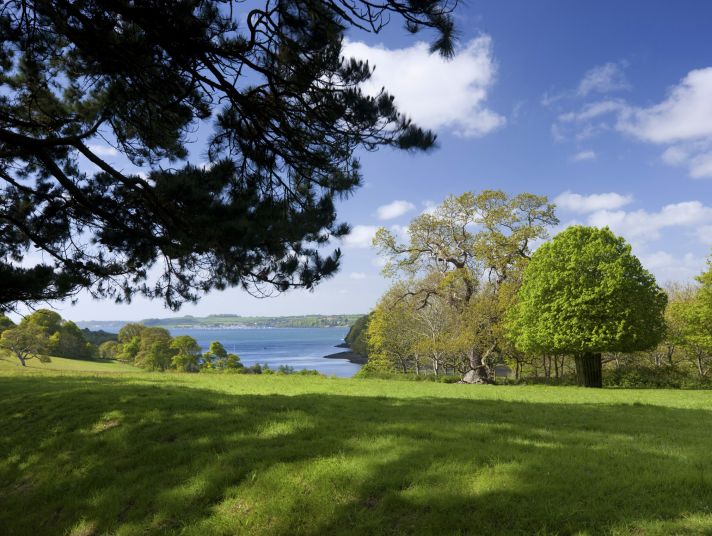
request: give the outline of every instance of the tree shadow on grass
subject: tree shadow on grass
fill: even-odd
[[[130,383],[109,378],[40,377],[36,378],[0,378],[0,505],[0,534],[62,534],[67,532],[131,534],[474,534],[703,532],[712,528],[712,411],[640,405],[558,404],[431,398],[400,399],[322,394],[284,395],[231,394],[169,385]]]

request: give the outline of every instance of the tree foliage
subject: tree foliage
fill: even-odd
[[[173,367],[180,371],[187,372],[197,372],[200,367],[200,363],[201,349],[195,339],[186,335],[181,335],[174,338],[169,347],[176,352],[172,358],[172,363]]]
[[[408,241],[403,241],[385,228],[377,232],[374,244],[387,261],[383,273],[399,280],[392,292],[400,293],[401,305],[414,312],[412,318],[420,327],[419,343],[415,349],[427,356],[433,370],[438,371],[442,365],[461,372],[467,382],[488,382],[490,369],[496,360],[501,359],[504,345],[501,326],[504,313],[520,281],[522,270],[529,260],[532,243],[547,237],[547,227],[558,223],[553,206],[546,197],[525,193],[511,196],[499,190],[486,190],[480,193],[468,192],[458,196],[450,196],[440,205],[416,218],[408,225]]]
[[[325,256],[319,250],[330,238],[346,235],[349,227],[337,221],[334,200],[353,192],[362,179],[355,150],[387,146],[421,151],[433,147],[435,136],[415,126],[395,109],[393,98],[384,91],[375,96],[365,95],[359,86],[371,76],[372,66],[342,56],[342,38],[347,31],[379,32],[391,19],[400,19],[412,33],[424,28],[434,30],[433,50],[447,56],[453,54],[453,0],[306,0],[253,2],[242,23],[243,2],[228,0],[147,1],[57,0],[8,0],[0,5],[0,221],[0,307],[66,297],[86,287],[95,295],[126,302],[136,293],[161,298],[173,309],[211,289],[238,285],[254,292],[281,291],[293,286],[311,287],[338,269],[339,249]],[[20,261],[37,248],[52,260],[31,266]],[[190,148],[198,129],[210,131],[205,147]],[[105,157],[107,144],[128,163],[119,166]],[[148,277],[151,270],[160,274],[156,282]]]
[[[22,366],[25,367],[28,360],[35,358],[42,362],[49,362],[50,358],[46,356],[46,338],[45,333],[41,327],[37,324],[31,323],[21,323],[19,326],[4,330],[0,336],[0,347],[13,353],[17,358]]]
[[[667,299],[663,290],[658,287],[653,276],[643,268],[623,238],[617,237],[607,228],[601,229],[573,225],[537,249],[525,270],[516,306],[512,308],[509,317],[509,333],[518,349],[533,353],[569,354],[588,358],[577,366],[587,367],[590,360],[596,361],[598,378],[594,382],[600,386],[600,353],[605,352],[630,352],[654,347],[664,335],[664,311]]]

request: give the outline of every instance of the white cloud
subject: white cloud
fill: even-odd
[[[352,279],[357,280],[361,280],[366,279],[367,275],[365,273],[361,272],[353,272],[348,276]]]
[[[694,178],[712,177],[712,66],[691,71],[676,85],[669,90],[667,96],[660,102],[647,107],[637,107],[618,99],[587,103],[578,110],[560,114],[552,128],[552,133],[558,142],[572,137],[579,140],[588,138],[606,130],[614,130],[644,142],[666,146],[660,158],[669,165],[687,167],[689,175]]]
[[[629,108],[625,110],[620,119],[618,127],[621,131],[629,133],[643,140],[655,143],[668,143],[712,137],[712,68],[692,70],[679,84],[671,89],[667,98],[659,104],[646,108]]]
[[[596,159],[596,153],[592,150],[585,150],[580,152],[579,152],[572,156],[572,160],[576,162],[587,161]]]
[[[400,49],[388,49],[382,46],[370,46],[361,42],[345,41],[343,56],[366,60],[376,68],[371,79],[364,84],[364,91],[370,94],[376,94],[383,88],[393,95],[400,111],[404,113],[420,126],[435,130],[447,128],[462,136],[468,137],[481,136],[503,125],[506,119],[488,108],[486,104],[488,93],[495,81],[496,75],[496,65],[493,55],[491,38],[485,35],[470,41],[448,61],[437,54],[431,54],[427,43],[419,42],[408,48]]]
[[[576,89],[572,89],[556,92],[546,92],[542,97],[540,102],[543,106],[548,107],[561,102],[576,99],[584,98],[594,93],[604,94],[631,89],[631,86],[627,80],[624,72],[627,62],[623,61],[619,62],[611,62],[591,68],[583,75]]]
[[[395,235],[397,239],[403,241],[407,241],[409,237],[408,233],[409,227],[400,225],[392,225],[389,229],[391,233]]]
[[[608,211],[618,209],[632,202],[634,198],[630,195],[622,195],[614,192],[598,194],[583,195],[567,191],[554,198],[554,202],[558,208],[578,213],[589,213],[599,211]]]
[[[370,225],[355,225],[349,234],[342,238],[342,241],[345,247],[360,248],[367,248],[371,247],[373,239],[379,227]]]
[[[650,212],[643,210],[639,210],[628,212],[620,210],[599,210],[589,215],[587,224],[599,227],[609,226],[613,230],[629,239],[639,242],[654,240],[660,237],[660,231],[666,228],[675,227],[682,227],[695,231],[701,226],[712,225],[712,208],[704,205],[698,201],[689,201],[666,205],[659,212]]]
[[[577,94],[580,96],[586,96],[591,93],[595,92],[600,93],[607,93],[617,91],[630,89],[630,85],[627,80],[623,71],[624,64],[620,63],[606,63],[606,64],[594,67],[585,73],[583,78],[578,85]]]
[[[118,150],[113,147],[104,145],[96,144],[89,144],[88,146],[89,150],[98,156],[108,156],[113,157],[119,155]]]
[[[558,118],[559,122],[570,123],[574,122],[579,123],[586,122],[599,117],[626,109],[625,103],[619,100],[607,100],[589,103],[585,105],[578,111],[561,114]]]
[[[639,256],[641,263],[645,268],[654,273],[659,284],[671,281],[681,281],[690,280],[703,271],[705,264],[705,260],[701,257],[689,252],[683,255],[673,255],[664,251],[657,251],[650,253],[644,253]]]
[[[380,220],[387,220],[396,218],[416,208],[414,204],[403,200],[396,200],[388,204],[378,207],[377,211],[377,215]]]

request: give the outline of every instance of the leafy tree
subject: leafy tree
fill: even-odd
[[[20,323],[27,325],[31,324],[37,326],[44,334],[48,338],[59,331],[60,331],[62,324],[62,318],[57,312],[47,309],[39,309],[28,315],[23,318]]]
[[[413,329],[414,320],[411,309],[405,300],[399,300],[402,290],[396,286],[387,293],[379,302],[374,310],[369,316],[365,334],[368,346],[368,361],[364,367],[369,372],[393,372],[397,370],[405,372],[414,367],[417,369],[417,359],[414,354],[416,339]]]
[[[171,347],[172,339],[168,331],[162,328],[152,327],[150,328],[145,328],[141,333],[139,341],[139,350],[135,358],[135,363],[143,368],[150,370],[164,371],[170,367],[172,363],[173,351]]]
[[[244,369],[244,365],[241,362],[240,357],[236,354],[232,353],[228,353],[224,362],[224,368],[230,370]]]
[[[225,367],[225,363],[228,353],[222,344],[218,341],[212,341],[207,352],[203,354],[203,366],[206,368],[216,368],[220,369]]]
[[[117,339],[120,344],[117,350],[116,358],[130,363],[134,362],[141,349],[141,336],[147,328],[144,325],[136,323],[129,323],[122,327],[117,336]]]
[[[359,317],[353,324],[344,339],[347,346],[355,353],[365,357],[368,356],[368,342],[366,336],[371,315],[370,314]]]
[[[503,285],[518,282],[521,271],[528,261],[532,242],[547,237],[547,227],[558,223],[553,205],[544,197],[526,193],[510,196],[501,191],[487,190],[479,193],[467,192],[459,196],[450,196],[433,211],[420,215],[408,225],[408,241],[402,244],[395,235],[385,229],[379,229],[373,243],[388,260],[383,272],[390,277],[402,276],[418,283],[410,286],[406,293],[420,301],[418,307],[423,309],[434,299],[445,300],[450,308],[462,317],[474,311],[471,302],[483,288],[482,281],[487,282],[495,296]],[[468,359],[464,378],[473,383],[486,383],[490,381],[486,362],[497,345],[496,338],[482,346],[480,339],[458,337],[461,346],[455,350]],[[493,336],[501,331],[496,325],[502,322],[501,310],[494,310],[489,314],[480,316],[479,321],[485,320],[490,324],[478,330]]]
[[[169,347],[176,352],[172,359],[172,363],[173,367],[180,371],[189,372],[197,372],[200,367],[199,362],[201,349],[196,340],[192,337],[185,335],[174,337]]]
[[[436,138],[399,114],[386,91],[367,97],[359,87],[373,72],[369,64],[342,57],[342,39],[348,31],[378,32],[393,18],[404,22],[408,30],[435,29],[434,51],[451,56],[454,32],[451,0],[308,0],[252,2],[242,25],[243,10],[224,0],[134,1],[6,0],[0,9],[1,58],[0,63],[0,246],[0,306],[62,298],[88,287],[94,295],[128,301],[135,293],[161,298],[173,309],[210,289],[239,285],[256,292],[282,291],[293,286],[311,287],[338,269],[339,249],[325,257],[318,250],[330,237],[344,236],[349,227],[336,221],[335,199],[352,193],[362,179],[355,151],[383,146],[419,150],[432,148]],[[213,128],[205,148],[210,166],[191,161],[187,144],[199,124]],[[54,262],[29,266],[6,259],[24,259],[31,246],[43,250]],[[97,142],[108,143],[131,164],[115,165],[96,149]],[[146,282],[152,268],[163,267],[156,285]],[[81,171],[80,156],[99,168],[96,172]]]
[[[678,327],[676,340],[685,350],[700,377],[706,377],[712,368],[712,259],[708,264],[708,269],[697,278],[701,286],[693,293],[687,295],[686,299],[676,300],[671,305],[671,316]]]
[[[41,362],[49,362],[50,358],[45,356],[46,346],[46,335],[42,328],[36,323],[21,323],[20,325],[3,331],[0,337],[0,348],[8,350],[14,354],[18,359],[24,368],[28,359],[36,358]]]
[[[110,340],[104,342],[99,345],[98,350],[98,354],[100,358],[105,359],[117,359],[118,354],[120,349],[120,343],[114,340]]]
[[[544,354],[574,354],[576,361],[577,377],[580,384],[590,387],[602,387],[602,352],[629,352],[651,348],[661,340],[664,332],[664,311],[667,299],[665,293],[656,285],[654,277],[642,267],[623,238],[617,237],[607,228],[601,229],[573,225],[535,251],[523,275],[523,282],[518,294],[518,302],[509,314],[509,333],[518,349],[523,351]]]
[[[92,357],[96,350],[94,346],[86,341],[81,330],[72,321],[64,321],[57,312],[46,309],[40,309],[21,319],[20,325],[32,325],[42,332],[45,340],[45,351],[51,355],[73,359],[87,359]]]
[[[95,356],[97,350],[95,346],[84,339],[84,335],[81,329],[74,323],[70,321],[64,321],[56,332],[50,336],[48,346],[48,352],[52,355],[74,359],[89,359]]]

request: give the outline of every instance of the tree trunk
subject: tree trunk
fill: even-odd
[[[558,381],[559,375],[559,367],[558,358],[555,354],[553,357],[555,373],[555,377]]]
[[[17,356],[21,364],[21,366],[26,367],[26,359],[22,356],[18,354],[17,355]]]
[[[696,363],[699,375],[701,378],[705,376],[705,372],[704,372],[702,360],[702,356],[701,352],[698,351],[696,357]]]
[[[466,372],[461,381],[461,383],[476,384],[487,384],[491,383],[486,366],[484,365],[482,357],[475,352],[470,354],[470,370]]]
[[[602,361],[600,353],[595,353],[588,352],[576,355],[575,358],[577,382],[579,386],[601,388],[602,386]]]

